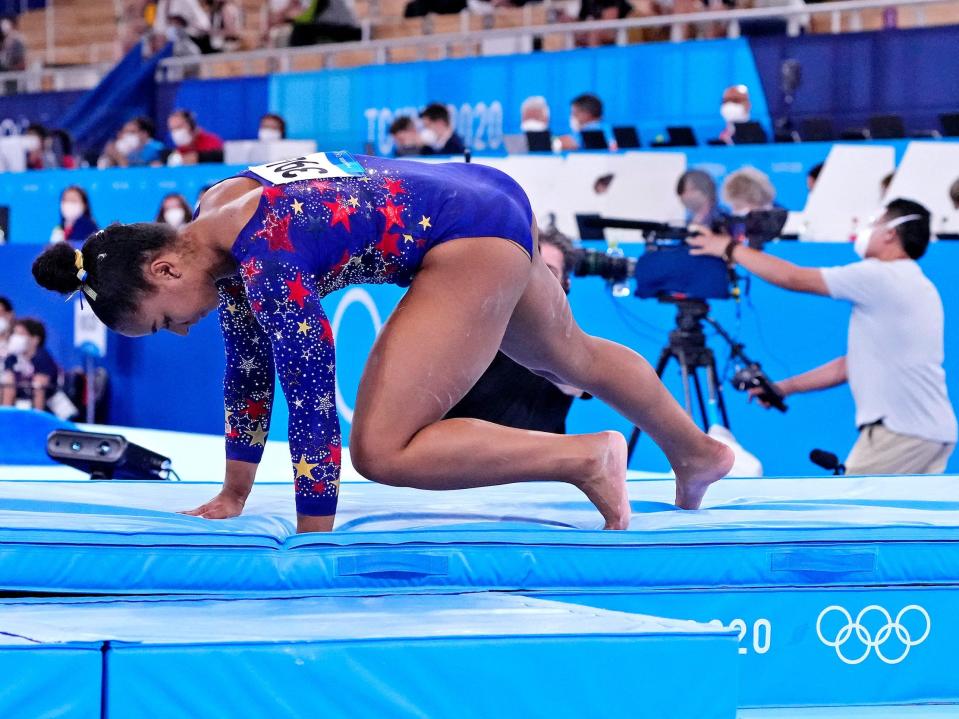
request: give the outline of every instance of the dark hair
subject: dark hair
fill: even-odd
[[[8,298],[4,296],[0,296],[0,308],[7,312],[13,312],[13,306],[12,302]]]
[[[283,117],[278,114],[274,113],[265,113],[260,119],[260,123],[266,119],[270,119],[274,120],[278,122],[280,126],[281,137],[285,139],[287,132],[286,123]]]
[[[431,103],[425,107],[423,111],[420,113],[420,117],[428,119],[432,121],[442,121],[450,125],[450,114],[447,108],[443,104],[437,103]]]
[[[32,133],[39,135],[40,137],[44,139],[48,136],[48,132],[47,128],[42,125],[38,123],[32,123],[27,126],[23,132],[23,134]]]
[[[952,200],[952,204],[959,210],[959,180],[957,180],[950,185],[949,186],[949,199]]]
[[[705,195],[711,202],[715,203],[717,195],[717,190],[716,183],[710,174],[702,170],[694,169],[685,172],[681,175],[677,183],[676,192],[677,195],[682,195],[686,188],[686,184],[688,183]]]
[[[176,199],[186,213],[187,222],[193,213],[193,209],[190,205],[185,196],[179,193],[168,193],[163,197],[159,206],[156,218],[153,222],[166,224],[163,217],[164,207],[168,199]]]
[[[196,130],[197,126],[197,122],[195,114],[190,110],[182,108],[178,108],[171,112],[169,116],[171,118],[175,116],[179,116],[183,118],[191,130]]]
[[[14,327],[21,326],[26,330],[28,334],[39,339],[39,347],[43,347],[46,340],[46,330],[44,325],[40,320],[33,318],[19,318],[13,323]]]
[[[917,202],[905,199],[896,199],[886,204],[885,219],[889,221],[910,215],[919,215],[918,219],[907,221],[894,228],[907,255],[914,260],[921,258],[925,252],[930,241],[930,213],[924,206]]]
[[[810,178],[815,182],[817,180],[824,166],[824,162],[820,162],[810,168],[806,176]]]
[[[596,118],[601,118],[603,115],[603,104],[599,97],[593,94],[585,93],[578,96],[572,100],[571,104],[576,107]]]
[[[85,281],[96,293],[96,300],[86,298],[97,317],[109,327],[115,328],[118,322],[135,312],[142,295],[146,294],[152,289],[144,273],[144,265],[154,253],[172,245],[176,238],[176,231],[167,225],[152,223],[123,224],[115,223],[89,237],[82,247],[83,267],[88,274]],[[46,289],[66,295],[79,290],[81,283],[77,276],[75,251],[68,243],[58,242],[49,246],[33,263],[32,272],[37,283]]]
[[[80,195],[84,208],[84,216],[92,218],[92,213],[88,195],[86,191],[79,185],[69,185],[61,192],[60,196],[61,202],[64,195],[67,191],[73,191]],[[61,215],[61,226],[64,220],[64,219]]]
[[[61,129],[55,129],[50,131],[50,136],[54,141],[54,150],[57,151],[60,157],[73,155],[73,139],[71,135],[68,131]]]
[[[393,135],[399,132],[411,129],[415,126],[414,123],[413,118],[407,115],[403,115],[396,118],[391,124],[389,128],[389,134]]]
[[[135,124],[141,132],[145,133],[151,138],[155,138],[156,129],[155,124],[152,119],[146,116],[138,116],[128,121]]]
[[[14,28],[18,28],[19,24],[19,19],[17,15],[10,15],[8,16],[4,16],[2,19],[8,20]]]
[[[880,187],[883,193],[887,192],[889,187],[891,183],[894,178],[895,173],[894,171],[889,173],[882,178],[880,182]]]

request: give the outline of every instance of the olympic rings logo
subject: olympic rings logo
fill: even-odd
[[[849,665],[856,665],[864,662],[873,650],[881,661],[890,665],[898,664],[905,659],[911,648],[925,641],[931,630],[931,620],[927,611],[919,605],[912,604],[905,607],[897,614],[894,620],[886,609],[878,605],[870,605],[861,610],[854,620],[846,609],[837,605],[826,607],[819,615],[816,626],[818,636],[824,645],[835,648],[836,653],[840,660]],[[824,618],[836,611],[845,619],[845,625],[840,628],[833,639],[829,640],[824,636],[822,626]],[[914,639],[901,621],[911,612],[917,612],[926,625],[921,635]],[[884,623],[873,636],[869,629],[863,624],[863,620],[872,613],[878,613],[882,618]],[[851,658],[844,653],[843,647],[854,637],[865,648],[860,655]],[[898,656],[892,657],[884,653],[883,647],[894,635],[903,648]]]

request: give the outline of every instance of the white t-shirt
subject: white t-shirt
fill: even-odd
[[[822,269],[822,275],[831,297],[852,302],[853,308],[848,331],[847,374],[856,407],[856,422],[858,427],[881,420],[892,432],[936,442],[955,443],[957,439],[957,420],[948,397],[944,368],[944,310],[939,293],[914,260],[907,259],[885,262],[874,258],[845,266]]]

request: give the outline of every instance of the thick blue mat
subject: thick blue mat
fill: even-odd
[[[717,619],[738,629],[745,678],[740,698],[745,706],[959,701],[959,687],[949,658],[959,641],[959,615],[954,608],[959,579],[959,479],[951,477],[859,479],[726,480],[711,491],[708,510],[682,513],[670,507],[671,482],[631,482],[634,518],[630,532],[591,531],[601,520],[572,487],[538,484],[449,493],[426,493],[362,483],[344,483],[337,533],[292,536],[290,485],[257,486],[243,518],[212,522],[169,513],[206,501],[216,485],[0,482],[0,587],[13,591],[140,593],[390,593],[456,592],[498,589],[614,609],[704,621]]]
[[[735,635],[728,629],[504,595],[474,594],[465,596],[323,597],[276,599],[152,598],[1,601],[0,608],[0,664],[20,660],[16,684],[32,698],[22,705],[0,693],[0,716],[10,719],[56,716],[71,719],[142,719],[180,717],[239,719],[322,717],[388,718],[534,716],[558,718],[651,716],[681,719],[734,719],[738,668]],[[50,680],[61,675],[67,658],[89,650],[91,643],[103,649],[103,676],[81,671],[50,693]],[[103,701],[90,705],[92,688]],[[78,697],[71,705],[64,703],[71,691]],[[690,682],[690,670],[702,675]]]

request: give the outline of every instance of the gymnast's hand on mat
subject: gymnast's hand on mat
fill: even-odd
[[[234,493],[224,490],[208,502],[195,509],[181,512],[186,515],[197,516],[207,519],[224,519],[238,516],[242,513],[246,500]]]

